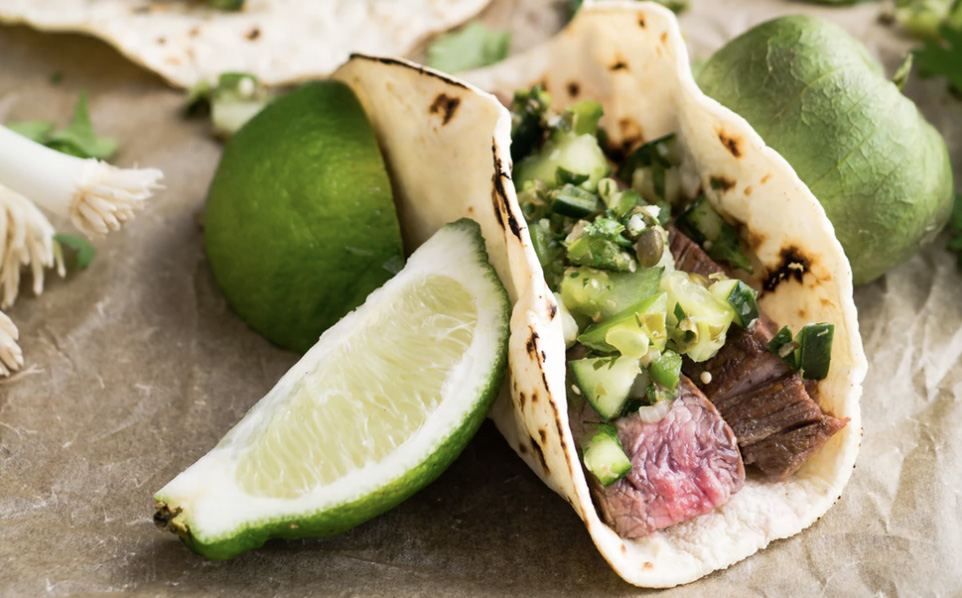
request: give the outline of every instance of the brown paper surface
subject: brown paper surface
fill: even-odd
[[[228,310],[205,263],[198,217],[220,150],[203,123],[180,118],[182,96],[97,41],[71,35],[42,35],[22,27],[0,28],[0,121],[45,118],[65,122],[78,91],[87,88],[96,129],[121,141],[117,164],[161,167],[167,187],[125,231],[98,243],[98,253],[89,269],[52,282],[38,299],[27,289],[9,313],[19,327],[27,366],[21,374],[0,383],[0,596],[92,595],[122,591],[135,595],[274,596],[622,596],[646,593],[622,582],[596,553],[579,519],[565,502],[541,485],[487,423],[462,456],[438,481],[396,509],[348,533],[326,539],[273,543],[228,562],[208,562],[192,554],[172,535],[159,532],[152,524],[152,493],[210,449],[297,358],[259,338]],[[870,368],[862,401],[865,435],[855,474],[840,502],[810,529],[689,586],[664,591],[661,596],[959,595],[962,585],[962,281],[943,235],[935,245],[877,282],[855,291]],[[867,42],[892,71],[911,42],[875,22],[875,4],[837,10],[771,0],[698,0],[681,21],[694,55],[705,55],[745,28],[777,14],[813,11],[838,21]],[[516,29],[516,49],[531,46],[560,24],[558,4],[498,2],[487,12],[487,21]],[[962,102],[948,98],[942,82],[913,80],[906,90],[944,133],[954,152],[956,173],[962,173]],[[62,83],[50,84],[54,72],[64,73]]]

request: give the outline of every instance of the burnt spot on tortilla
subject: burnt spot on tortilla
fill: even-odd
[[[639,14],[638,20],[638,24],[640,28],[645,28],[646,26],[646,22],[644,16],[640,15]]]
[[[527,454],[528,450],[526,445],[522,442],[519,442],[518,446],[518,450],[519,454],[523,455]]]
[[[709,178],[710,187],[714,190],[720,190],[724,192],[728,192],[735,187],[736,183],[730,179],[722,175],[714,175]]]
[[[497,146],[495,141],[492,145],[492,152],[494,159],[494,165],[495,173],[492,178],[493,187],[492,198],[494,205],[496,217],[501,228],[505,230],[506,225],[513,235],[521,240],[521,227],[511,208],[507,195],[504,183],[505,179],[510,180],[510,176],[504,171],[502,163],[497,154]]]
[[[537,457],[543,469],[546,474],[550,473],[549,467],[546,461],[544,453],[541,446],[537,442],[537,441],[534,437],[530,437],[531,445],[533,451]]]
[[[624,117],[618,120],[618,126],[621,139],[622,148],[626,155],[635,147],[641,145],[643,141],[643,130],[640,124],[635,119],[628,117]]]
[[[429,107],[429,113],[434,114],[442,114],[442,126],[448,124],[454,115],[462,100],[457,97],[450,97],[444,93],[440,93]]]
[[[547,430],[544,428],[540,428],[538,431],[541,441],[542,446],[547,444]]]
[[[625,70],[629,70],[629,66],[625,59],[621,55],[617,55],[614,62],[607,68],[612,71]]]
[[[518,401],[519,407],[523,410],[524,407],[526,402],[526,396],[524,392],[519,390],[518,395]]]
[[[763,288],[767,291],[773,291],[785,280],[793,279],[801,283],[805,273],[811,271],[811,260],[803,254],[801,250],[793,245],[780,250],[779,264],[768,276],[764,283]]]
[[[623,554],[627,554],[627,548],[624,543],[621,543],[619,546],[620,550],[622,553]]]
[[[163,45],[166,44],[166,38],[161,36],[156,39],[156,43],[159,45]]]
[[[375,56],[355,52],[350,54],[349,58],[370,61],[392,66],[396,66],[415,71],[424,76],[435,78],[449,85],[462,89],[468,89],[466,84],[442,73],[434,71],[428,70],[424,67],[419,65],[412,65],[397,59],[385,57]]]
[[[766,241],[767,237],[764,233],[753,231],[748,231],[747,237],[750,247],[757,252],[758,248]]]
[[[549,302],[548,309],[549,315],[549,319],[553,320],[556,316],[558,311],[558,307],[556,303],[552,302]]]
[[[246,33],[245,37],[250,41],[254,41],[261,37],[261,31],[258,27],[254,27]]]
[[[468,214],[470,215],[474,213],[474,207],[472,206],[468,206],[467,211]]]
[[[763,184],[767,183],[771,178],[773,176],[769,173],[765,175],[760,179],[760,183]]]
[[[580,91],[580,86],[576,81],[572,81],[567,84],[566,88],[568,93],[571,98],[575,98],[579,95]]]
[[[662,32],[659,39],[663,45],[667,45],[667,31],[663,31],[665,32]]]
[[[744,194],[747,196],[751,196],[753,190],[752,186],[748,185],[750,186],[746,186],[744,190]]]
[[[736,158],[740,158],[742,156],[741,145],[741,137],[730,136],[723,130],[718,131],[718,137],[723,146]]]
[[[642,566],[644,570],[649,570],[654,568],[654,564],[653,563],[649,561],[645,561]]]
[[[827,308],[834,307],[834,303],[830,300],[826,298],[823,297],[819,299],[822,306]]]
[[[538,402],[539,398],[537,391],[532,391],[531,398],[531,400],[532,404]]]
[[[188,32],[188,36],[192,38],[196,37],[200,34],[200,30],[199,27],[192,27]]]
[[[546,354],[544,350],[540,351],[541,358],[541,362],[544,363],[546,360]]]
[[[538,333],[532,330],[531,334],[526,342],[526,349],[529,354],[532,358],[535,358],[537,354],[537,342],[539,338]]]
[[[797,309],[797,313],[800,319],[805,319],[809,316],[807,316],[807,311],[804,307]]]

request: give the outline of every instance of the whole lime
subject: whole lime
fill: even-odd
[[[208,194],[204,222],[205,247],[212,272],[232,307],[249,326],[277,345],[303,352],[313,346],[322,332],[359,304],[403,266],[402,242],[389,179],[371,124],[353,91],[342,82],[328,81],[307,84],[270,104],[228,141]]]
[[[697,77],[704,92],[747,119],[767,143],[787,159],[822,204],[851,263],[856,285],[871,281],[916,253],[920,246],[933,239],[946,222],[951,211],[953,180],[946,144],[938,132],[926,121],[913,102],[903,95],[861,43],[832,22],[807,16],[788,16],[762,23],[727,44],[711,57]]]

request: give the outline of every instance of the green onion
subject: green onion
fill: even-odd
[[[0,182],[51,212],[69,217],[75,226],[90,237],[98,237],[120,228],[123,223],[130,220],[156,188],[163,173],[155,169],[120,169],[95,159],[83,159],[61,153],[31,141],[5,128],[0,126]]]
[[[14,371],[18,370],[24,363],[21,349],[17,343],[19,334],[17,329],[13,322],[0,310],[0,377],[8,376]]]

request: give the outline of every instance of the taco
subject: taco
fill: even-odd
[[[268,85],[277,85],[328,75],[347,59],[351,50],[388,55],[409,53],[424,38],[467,21],[481,11],[491,0],[450,0],[444,3],[419,0],[403,2],[279,0],[46,0],[42,2],[7,2],[0,4],[0,22],[23,23],[40,30],[88,33],[106,41],[132,60],[157,73],[177,87],[190,87],[203,82],[213,83],[222,72],[242,72],[252,74]],[[239,10],[220,10],[216,6],[235,6]]]
[[[667,587],[691,581],[743,559],[775,540],[797,534],[825,513],[839,497],[853,470],[861,433],[858,403],[866,367],[853,299],[851,270],[821,205],[788,165],[744,120],[700,92],[692,78],[687,54],[674,16],[659,5],[630,3],[587,5],[553,41],[495,67],[469,74],[466,79],[505,98],[518,89],[513,127],[514,181],[506,178],[509,160],[495,137],[496,215],[504,234],[515,303],[509,347],[510,392],[495,405],[491,415],[508,442],[548,486],[567,500],[583,520],[596,546],[619,575],[636,586]],[[569,109],[553,117],[544,116],[549,101]]]

